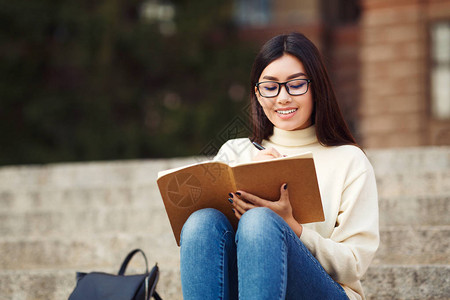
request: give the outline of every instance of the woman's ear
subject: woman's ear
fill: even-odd
[[[261,105],[260,96],[260,95],[256,86],[255,87],[255,91],[254,89],[255,96],[260,105]]]

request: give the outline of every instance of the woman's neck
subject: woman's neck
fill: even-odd
[[[269,137],[269,141],[275,144],[288,147],[296,147],[303,146],[315,143],[317,143],[317,138],[314,124],[311,126],[305,129],[288,131],[286,130],[280,129],[276,127],[273,128],[273,134]]]

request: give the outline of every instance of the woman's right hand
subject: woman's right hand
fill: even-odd
[[[253,156],[253,161],[257,161],[268,160],[281,157],[283,156],[275,149],[276,148],[270,147],[263,150],[258,151],[258,153],[254,158]]]

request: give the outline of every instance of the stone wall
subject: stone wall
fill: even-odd
[[[361,64],[361,97],[359,107],[360,130],[364,146],[369,147],[391,147],[442,144],[450,144],[450,135],[442,133],[450,131],[450,120],[444,121],[434,120],[430,113],[429,50],[429,26],[433,21],[441,19],[450,19],[450,1],[418,0],[399,1],[377,0],[362,0],[363,12],[360,26],[361,34],[360,60]]]

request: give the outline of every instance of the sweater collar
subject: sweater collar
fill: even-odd
[[[274,126],[273,131],[273,135],[269,136],[269,141],[273,143],[281,146],[294,147],[303,146],[315,143],[318,141],[316,135],[315,126],[313,125],[307,128],[299,130],[288,131],[280,129]]]

